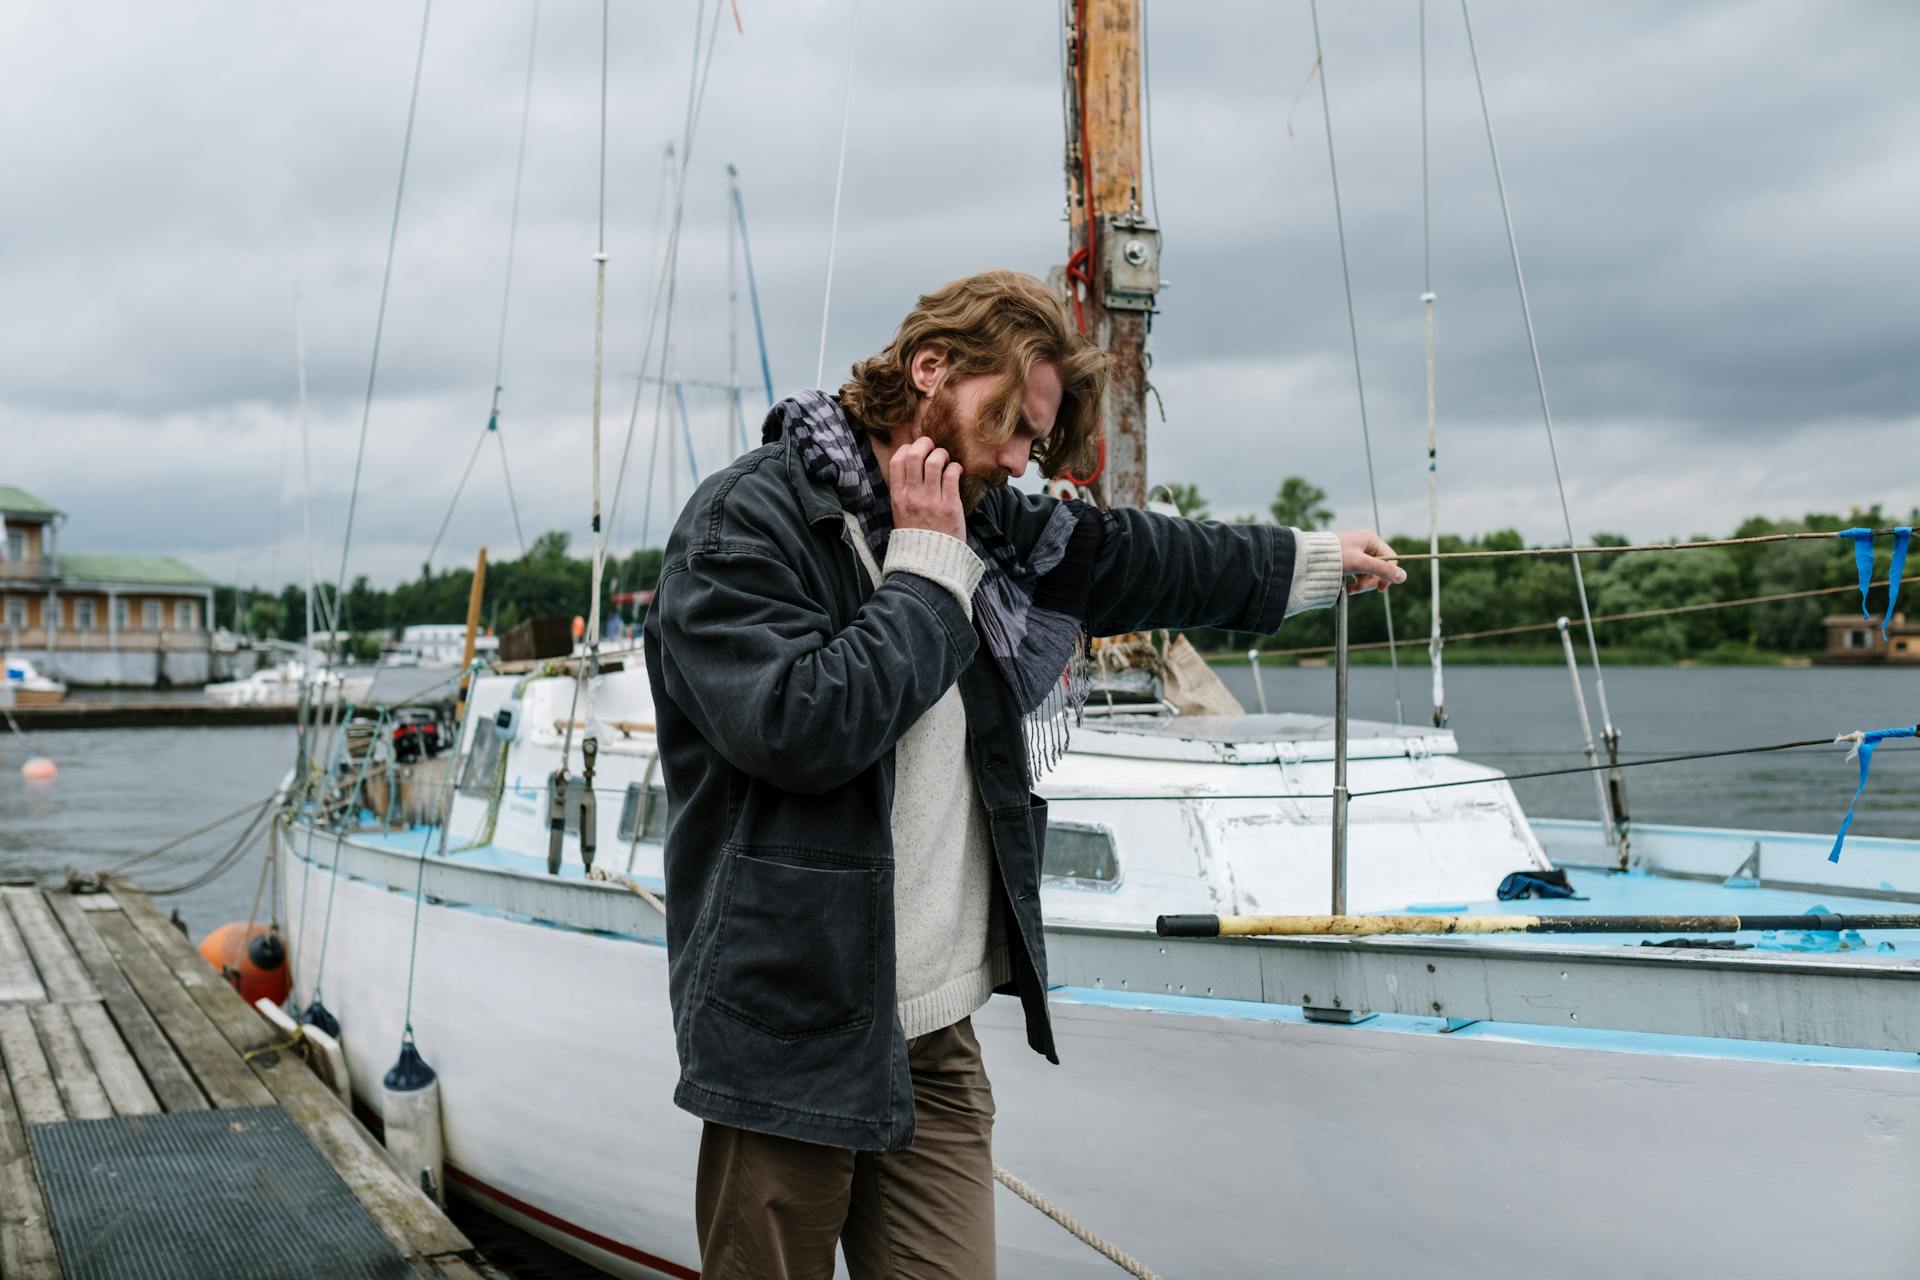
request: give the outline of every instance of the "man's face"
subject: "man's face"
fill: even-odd
[[[982,437],[981,424],[982,407],[993,388],[994,378],[984,375],[944,382],[924,404],[915,434],[928,436],[963,466],[959,494],[965,511],[972,512],[990,489],[1004,486],[1010,478],[1023,477],[1035,445],[1052,431],[1064,396],[1056,367],[1048,361],[1035,365],[1022,397],[1020,420],[1009,439],[993,443]]]

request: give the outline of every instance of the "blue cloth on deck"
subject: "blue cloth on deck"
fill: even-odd
[[[1920,735],[1920,726],[1905,726],[1866,732],[1855,749],[1859,764],[1859,782],[1829,856],[1829,861],[1837,863],[1847,834],[1854,816],[1854,808],[1867,783],[1873,753],[1881,741],[1893,738],[1911,738]]]

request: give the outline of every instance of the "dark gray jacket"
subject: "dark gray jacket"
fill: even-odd
[[[789,438],[765,445],[701,484],[674,527],[644,634],[670,818],[665,854],[670,990],[681,1075],[675,1102],[703,1119],[813,1142],[858,1149],[903,1149],[913,1141],[914,1112],[905,1043],[894,1009],[893,852],[890,835],[894,745],[957,680],[965,709],[972,769],[989,822],[1013,974],[1032,1048],[1057,1062],[1046,1003],[1046,964],[1039,895],[1046,803],[1028,792],[1019,709],[960,604],[944,586],[899,572],[871,591],[832,487],[809,476]],[[1100,544],[1090,589],[1088,628],[1094,634],[1207,625],[1270,633],[1284,617],[1294,565],[1294,538],[1285,528],[1198,523],[1123,508],[1098,514]],[[1025,555],[1057,500],[998,489],[978,511]]]

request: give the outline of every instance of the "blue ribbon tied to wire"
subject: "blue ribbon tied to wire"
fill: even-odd
[[[1828,860],[1835,863],[1839,861],[1843,845],[1854,816],[1855,806],[1867,783],[1873,754],[1880,742],[1889,739],[1920,737],[1920,726],[1903,726],[1872,731],[1840,735],[1835,742],[1850,742],[1854,745],[1847,758],[1859,760],[1859,781],[1845,817],[1840,827]]]
[[[1858,527],[1839,531],[1838,536],[1854,541],[1856,563],[1862,600],[1863,618],[1870,620],[1868,599],[1875,559],[1874,530]],[[1900,526],[1893,529],[1893,542],[1889,576],[1889,594],[1882,627],[1882,638],[1886,638],[1894,613],[1912,532],[1912,526]]]

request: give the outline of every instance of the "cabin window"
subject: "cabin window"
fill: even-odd
[[[10,628],[25,629],[28,625],[28,614],[27,601],[19,598],[10,598],[6,600],[5,611],[6,625]]]
[[[632,842],[637,839],[661,840],[665,838],[668,823],[667,800],[664,787],[656,782],[643,790],[640,783],[630,783],[625,794],[618,829],[618,837],[621,841]]]
[[[143,601],[142,622],[142,629],[148,631],[159,631],[162,626],[162,613],[161,602],[154,600]]]
[[[174,629],[179,630],[190,630],[195,629],[197,624],[195,602],[190,600],[180,600],[175,602],[174,611]]]
[[[74,627],[79,630],[92,630],[97,626],[96,611],[96,602],[89,597],[74,601]]]
[[[1074,888],[1114,888],[1120,874],[1112,833],[1108,828],[1094,825],[1056,822],[1048,824],[1042,867],[1043,879],[1066,882]]]
[[[493,718],[489,716],[478,720],[465,763],[460,776],[459,791],[468,796],[490,797],[500,763],[500,747]]]

